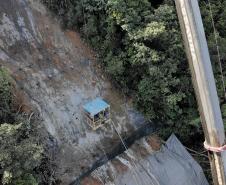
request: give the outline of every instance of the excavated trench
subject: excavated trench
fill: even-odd
[[[121,154],[127,150],[125,149],[124,143],[128,149],[131,145],[132,145],[138,140],[146,136],[148,136],[154,132],[154,129],[151,123],[147,122],[140,128],[139,128],[135,131],[128,137],[123,139],[124,144],[122,142],[120,142],[117,146],[113,147],[111,151],[106,153],[99,158],[89,169],[83,172],[79,175],[77,179],[70,183],[70,185],[80,185],[81,180],[88,176],[95,170],[99,167],[105,164],[109,161],[113,159],[117,156]]]

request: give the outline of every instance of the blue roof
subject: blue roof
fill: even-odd
[[[82,107],[86,110],[84,111],[86,111],[92,115],[90,116],[93,116],[97,114],[105,109],[109,107],[109,103],[108,105],[104,100],[100,98],[97,98],[95,99],[90,102],[89,102]]]

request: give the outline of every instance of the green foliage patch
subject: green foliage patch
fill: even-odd
[[[7,70],[1,67],[0,68],[0,119],[2,122],[6,122],[7,121],[11,118],[11,114],[10,110],[12,109],[13,98],[12,89],[12,80],[9,75]]]
[[[22,184],[23,181],[25,185],[26,179],[30,179],[31,182],[31,178],[27,178],[26,173],[32,173],[33,170],[40,165],[42,157],[43,150],[42,146],[38,145],[35,140],[35,138],[30,137],[29,128],[25,123],[15,124],[16,125],[8,124],[1,124],[0,127],[0,165],[3,172],[3,184]],[[28,176],[30,177],[33,175],[31,174]],[[30,185],[31,183],[26,182]],[[9,175],[4,175],[8,173]],[[34,176],[33,179],[34,182]]]
[[[37,138],[33,135],[30,120],[24,116],[14,113],[13,102],[13,82],[5,68],[0,68],[0,132],[0,184],[7,185],[37,185],[38,183],[35,176],[36,176],[35,169],[40,166],[43,156],[43,146],[38,144],[39,138]]]

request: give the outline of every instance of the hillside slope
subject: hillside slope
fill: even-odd
[[[92,164],[102,156],[104,152],[110,152],[112,148],[120,143],[119,139],[112,125],[110,124],[103,128],[96,131],[91,130],[82,118],[81,106],[89,100],[101,96],[111,104],[113,121],[115,122],[120,133],[124,136],[128,136],[137,128],[145,124],[145,120],[139,113],[135,111],[123,96],[115,90],[104,76],[95,61],[95,56],[94,52],[84,45],[77,33],[69,31],[63,31],[60,27],[57,21],[52,18],[41,4],[36,1],[30,0],[0,0],[0,64],[8,68],[18,86],[23,92],[28,104],[23,106],[23,110],[29,112],[29,107],[32,106],[39,112],[46,129],[55,139],[59,147],[59,151],[56,155],[58,169],[56,173],[62,184],[66,184],[70,182],[92,166]]]

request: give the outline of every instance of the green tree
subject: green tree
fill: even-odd
[[[28,124],[22,123],[14,125],[10,124],[1,124],[0,127],[0,163],[2,174],[6,172],[12,174],[12,180],[23,177],[23,175],[27,173],[31,173],[38,165],[39,167],[42,157],[42,153],[43,151],[42,147],[35,143],[35,139],[30,137],[29,128]]]
[[[29,120],[23,116],[14,113],[13,90],[13,82],[8,73],[4,68],[0,68],[0,132],[0,184],[7,185],[7,184],[14,185],[37,185],[36,179],[33,176],[35,168],[39,167],[41,163],[43,151],[42,145],[37,144],[39,138],[35,138],[32,132],[32,128]]]
[[[12,101],[13,97],[12,90],[12,81],[9,74],[7,70],[1,67],[0,68],[0,120],[3,122],[12,121],[11,111],[12,107]]]

